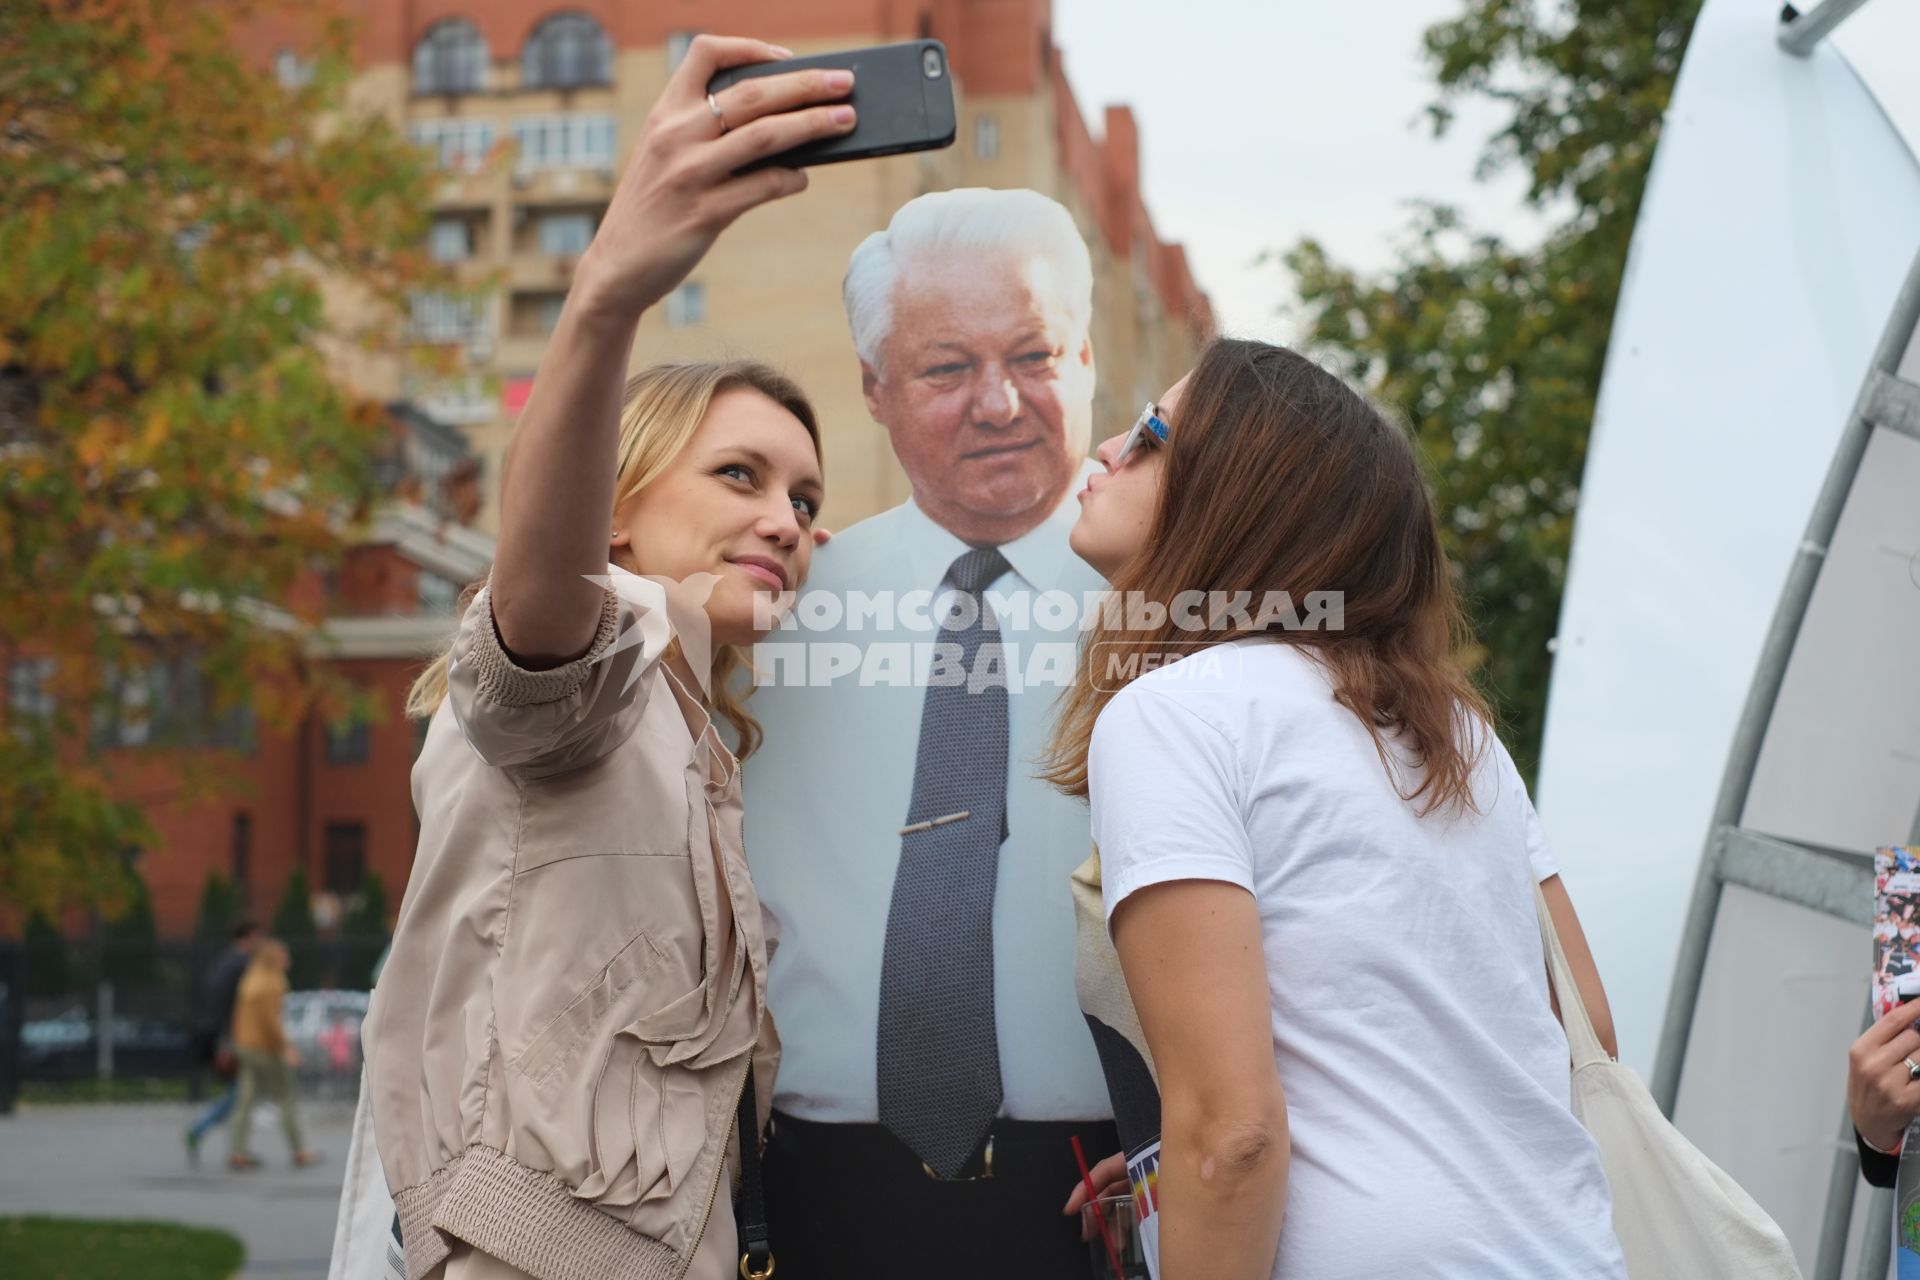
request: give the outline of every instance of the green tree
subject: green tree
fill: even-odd
[[[149,888],[136,869],[129,876],[130,888],[118,914],[105,922],[100,931],[102,977],[124,990],[146,987],[154,983],[157,954],[157,932]]]
[[[1436,133],[1451,126],[1452,104],[1465,95],[1493,99],[1507,111],[1506,124],[1486,142],[1480,175],[1518,166],[1528,175],[1528,201],[1558,220],[1539,245],[1518,248],[1465,227],[1453,209],[1423,206],[1395,266],[1372,277],[1334,261],[1318,242],[1307,238],[1284,255],[1303,303],[1307,348],[1404,415],[1434,479],[1444,539],[1460,574],[1482,647],[1468,658],[1501,714],[1510,748],[1530,775],[1537,760],[1557,621],[1587,440],[1631,233],[1660,128],[1699,0],[1556,0],[1466,0],[1462,15],[1428,29],[1423,42],[1441,93],[1429,111]]]
[[[196,919],[195,938],[210,953],[224,947],[230,938],[232,929],[241,916],[242,905],[238,888],[225,876],[216,870],[209,872],[203,887]]]
[[[305,868],[296,866],[288,878],[270,925],[270,934],[286,943],[290,950],[291,965],[288,976],[290,986],[299,990],[316,986],[320,960],[311,902],[312,894]]]
[[[67,943],[61,930],[45,913],[36,910],[29,914],[25,924],[22,942],[25,986],[30,997],[52,998],[70,994],[73,989],[72,976]]]
[[[67,903],[114,910],[132,889],[117,852],[133,844],[158,852],[158,836],[135,805],[115,799],[116,735],[88,729],[140,725],[136,739],[162,744],[165,724],[213,725],[250,706],[276,726],[347,698],[303,657],[322,608],[316,593],[295,589],[342,554],[373,496],[373,461],[391,438],[385,411],[335,378],[346,358],[391,343],[412,294],[449,285],[424,250],[432,179],[427,160],[383,119],[347,108],[349,32],[322,0],[279,0],[274,10],[311,30],[312,77],[285,88],[268,67],[236,56],[235,22],[259,10],[251,0],[8,0],[0,11],[0,513],[0,663],[40,654],[55,660],[43,687],[45,709],[0,736],[0,900],[57,913]],[[219,762],[207,760],[188,785],[221,786]]]
[[[343,970],[339,980],[342,986],[357,989],[369,989],[372,984],[372,969],[389,941],[388,916],[388,898],[383,882],[376,872],[368,871],[342,920]]]

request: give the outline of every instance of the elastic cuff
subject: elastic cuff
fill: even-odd
[[[1864,1137],[1856,1128],[1856,1136],[1861,1145],[1867,1149],[1880,1155],[1898,1158],[1904,1146],[1904,1138],[1891,1150],[1880,1147]]]
[[[555,702],[574,695],[586,682],[591,667],[602,658],[618,630],[619,598],[611,588],[604,590],[598,624],[589,648],[580,658],[548,670],[529,670],[516,664],[501,642],[492,609],[490,585],[482,590],[471,608],[484,611],[473,627],[474,639],[465,659],[474,670],[477,692],[500,707],[516,707]]]

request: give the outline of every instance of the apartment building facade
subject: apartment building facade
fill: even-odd
[[[479,463],[461,432],[399,402],[390,408],[390,444],[375,465],[386,500],[332,574],[306,574],[292,592],[301,601],[325,601],[327,616],[308,653],[331,676],[365,695],[374,715],[332,721],[315,712],[287,727],[260,722],[245,704],[217,714],[199,656],[187,651],[114,680],[109,697],[88,728],[89,747],[107,758],[106,776],[116,797],[139,805],[158,836],[154,847],[119,850],[146,884],[161,937],[191,934],[202,892],[212,874],[236,886],[243,908],[262,919],[271,916],[295,867],[305,868],[317,922],[332,924],[373,873],[379,875],[394,907],[410,872],[418,827],[409,789],[423,728],[403,715],[405,696],[414,678],[449,635],[458,597],[493,561],[494,540],[471,525],[479,510]],[[29,650],[8,656],[3,730],[51,710],[52,657]],[[0,904],[0,931],[21,926]],[[77,914],[66,923],[81,931],[86,921]]]
[[[295,866],[305,868],[322,924],[376,872],[397,905],[418,832],[408,781],[420,734],[401,712],[410,681],[449,632],[459,590],[484,575],[492,557],[501,457],[580,255],[591,241],[644,116],[697,32],[753,33],[804,53],[933,36],[946,43],[960,112],[957,145],[942,151],[815,169],[809,193],[744,217],[681,289],[643,320],[632,363],[752,354],[798,377],[820,409],[830,494],[823,522],[838,529],[906,498],[907,482],[865,406],[839,294],[851,250],[916,194],[960,186],[1029,187],[1059,200],[1076,218],[1094,262],[1095,439],[1120,428],[1190,364],[1213,321],[1179,246],[1160,240],[1140,195],[1138,129],[1127,107],[1108,107],[1094,131],[1074,100],[1045,0],[582,0],[336,0],[356,24],[354,104],[385,114],[432,155],[441,170],[428,249],[472,283],[494,285],[477,305],[450,296],[415,299],[413,340],[449,354],[457,371],[426,373],[427,361],[360,354],[343,357],[342,376],[393,406],[396,452],[381,465],[390,499],[332,580],[303,586],[326,597],[329,620],[316,657],[371,695],[383,711],[369,723],[329,724],[314,716],[289,731],[196,721],[194,672],[158,672],[125,694],[131,713],[104,727],[120,794],[146,808],[162,847],[134,852],[163,936],[187,933],[208,875],[235,880],[255,914],[270,914]],[[308,73],[312,34],[270,6],[237,33],[244,51],[290,81]],[[181,753],[205,753],[235,786],[215,797],[185,793]],[[30,659],[9,669],[9,714],[31,713],[37,670]]]
[[[1055,198],[1071,210],[1092,252],[1095,270],[1093,341],[1098,369],[1096,438],[1120,427],[1186,368],[1212,329],[1212,315],[1178,245],[1161,240],[1141,198],[1138,128],[1128,107],[1107,107],[1095,131],[1074,101],[1061,52],[1051,43],[1049,0],[340,0],[357,24],[355,102],[386,115],[432,155],[441,169],[429,249],[473,284],[496,282],[486,299],[418,298],[412,325],[418,342],[451,348],[458,372],[428,377],[396,366],[363,366],[351,374],[468,431],[484,464],[481,528],[496,528],[499,460],[581,255],[591,240],[643,119],[695,33],[756,34],[805,54],[930,36],[947,44],[959,111],[958,142],[946,150],[815,169],[807,195],[752,212],[733,227],[682,288],[643,320],[632,362],[752,354],[797,377],[821,410],[830,494],[824,522],[838,528],[903,500],[908,488],[880,430],[867,415],[840,301],[840,282],[851,250],[915,194],[961,186],[1028,187]],[[244,33],[250,54],[301,75],[303,33],[267,14]]]

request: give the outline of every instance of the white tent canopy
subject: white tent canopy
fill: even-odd
[[[1708,0],[1685,58],[1636,230],[1594,426],[1561,619],[1539,790],[1543,817],[1607,982],[1625,1059],[1650,1072],[1703,853],[1715,822],[1843,853],[1831,863],[1855,872],[1873,846],[1907,841],[1920,808],[1920,455],[1920,439],[1874,430],[1828,545],[1803,548],[1807,525],[1920,239],[1920,2],[1868,2],[1803,59],[1777,48],[1778,5],[1767,0]],[[1677,1122],[1781,1221],[1810,1275],[1839,1275],[1840,1256],[1818,1257],[1844,1095],[1845,1049],[1860,1029],[1871,950],[1852,886],[1818,909],[1771,891],[1757,874],[1720,896],[1674,1111]],[[1731,817],[1715,815],[1736,731],[1791,568],[1802,561],[1817,571],[1805,619],[1794,631],[1777,701],[1768,698],[1751,779]],[[1784,875],[1801,866],[1789,846],[1776,862]],[[1920,375],[1911,338],[1901,372]]]

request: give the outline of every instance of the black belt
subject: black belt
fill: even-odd
[[[1120,1149],[1112,1121],[995,1121],[957,1180],[930,1179],[918,1154],[879,1124],[821,1123],[776,1112],[764,1167],[773,1232],[779,1238],[779,1280],[898,1280],[909,1273],[917,1280],[1051,1280],[1087,1274],[1088,1256],[1077,1221],[1061,1214],[1062,1205],[1080,1179],[1071,1140],[1078,1135],[1092,1160]],[[993,1174],[985,1177],[988,1139],[993,1150]],[[904,1256],[916,1260],[910,1272],[900,1264]]]

